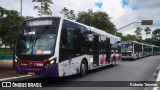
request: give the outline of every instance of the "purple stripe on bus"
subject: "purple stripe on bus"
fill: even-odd
[[[59,75],[58,68],[58,64],[53,64],[55,65],[48,67],[50,68],[37,69],[29,68],[25,68],[15,65],[15,69],[17,73],[24,74],[28,74],[28,72],[33,72],[36,74],[34,75],[47,76],[53,76],[58,77]]]

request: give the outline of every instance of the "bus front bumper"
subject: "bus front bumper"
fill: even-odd
[[[49,76],[58,77],[59,75],[58,68],[58,64],[55,64],[47,68],[31,68],[19,66],[15,65],[15,69],[17,73],[22,74],[35,75],[45,76]]]
[[[135,59],[135,57],[133,56],[122,56],[122,59]]]

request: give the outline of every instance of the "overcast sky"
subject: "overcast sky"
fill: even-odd
[[[132,22],[139,22],[142,20],[153,20],[153,25],[149,25],[149,27],[153,30],[160,28],[160,0],[51,0],[55,3],[51,5],[51,9],[53,13],[53,16],[57,16],[61,15],[60,12],[64,7],[66,7],[73,10],[77,13],[80,11],[88,11],[86,10],[91,9],[94,11],[103,11],[107,13],[108,13],[111,18],[111,21],[115,24],[117,29],[118,29]],[[33,6],[36,5],[41,5],[38,3],[32,3],[32,0],[23,0],[23,11],[22,15],[25,16],[32,16],[37,17],[37,11],[33,10]],[[7,9],[13,9],[19,11],[20,11],[20,0],[0,0],[0,6],[1,6]],[[134,31],[138,26],[144,29],[148,26],[147,25],[143,26],[138,23],[137,24],[133,24],[119,31],[123,33],[123,35],[132,34],[134,34]],[[147,38],[146,37],[143,31],[143,38]]]

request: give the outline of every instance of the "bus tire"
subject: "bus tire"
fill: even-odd
[[[82,60],[80,67],[80,76],[85,76],[87,72],[88,68],[87,70],[88,65],[87,67],[87,61],[86,60]]]
[[[114,67],[116,63],[115,55],[112,61],[112,66]]]

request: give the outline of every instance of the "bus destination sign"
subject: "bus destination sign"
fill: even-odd
[[[46,25],[52,25],[53,20],[51,19],[38,19],[40,20],[35,20],[27,21],[26,24],[28,26],[33,26]]]

